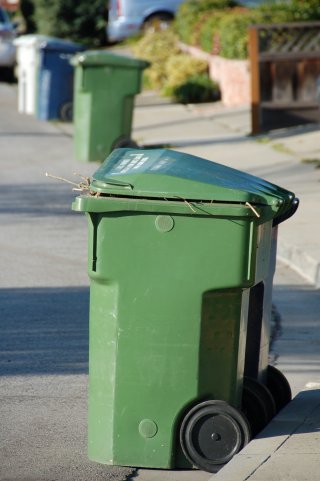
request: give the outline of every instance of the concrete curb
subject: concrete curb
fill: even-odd
[[[315,259],[298,247],[290,244],[281,239],[278,241],[277,252],[277,259],[284,263],[297,272],[309,282],[314,285],[316,289],[320,288],[320,262]]]
[[[300,432],[308,432],[310,423],[316,411],[320,409],[320,389],[301,391],[269,424],[258,436],[254,439],[238,454],[217,474],[211,477],[209,481],[244,481],[248,480],[268,461],[276,454],[280,454],[282,450],[286,449],[286,444],[295,433]]]

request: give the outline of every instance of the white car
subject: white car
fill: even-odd
[[[107,31],[108,40],[112,42],[121,40],[131,36],[144,28],[149,28],[156,24],[164,27],[173,19],[178,6],[185,0],[109,0],[109,11]]]
[[[16,58],[16,49],[13,43],[16,36],[14,27],[10,20],[8,15],[6,11],[0,6],[0,68],[13,68],[15,64]]]

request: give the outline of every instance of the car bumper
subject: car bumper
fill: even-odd
[[[138,32],[139,32],[140,28],[140,23],[137,21],[127,21],[124,17],[120,17],[115,20],[110,19],[107,28],[107,36],[110,41],[118,41],[129,37],[133,35]]]
[[[15,65],[16,57],[16,49],[12,42],[4,41],[0,39],[0,67],[12,67]]]

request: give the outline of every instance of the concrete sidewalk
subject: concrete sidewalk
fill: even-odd
[[[1,393],[0,416],[2,428],[0,452],[0,481],[78,481],[122,479],[141,481],[207,481],[211,478],[234,481],[267,481],[271,480],[318,481],[317,458],[320,376],[318,347],[320,342],[319,311],[319,294],[311,283],[319,285],[320,248],[319,243],[319,217],[316,210],[319,202],[319,170],[314,168],[320,156],[320,131],[315,128],[290,129],[253,139],[249,137],[249,114],[247,109],[228,110],[219,105],[186,106],[165,104],[149,93],[138,96],[132,137],[144,146],[165,145],[255,174],[291,190],[301,199],[301,205],[294,217],[279,227],[279,255],[289,266],[302,274],[305,280],[287,268],[280,265],[275,280],[274,301],[282,317],[281,329],[271,352],[272,361],[286,374],[297,398],[246,448],[215,476],[201,471],[181,471],[139,470],[132,476],[130,468],[119,473],[108,473],[104,466],[89,462],[86,457],[86,405],[88,294],[86,221],[84,217],[71,212],[71,203],[74,195],[69,185],[44,178],[45,171],[74,180],[73,171],[89,177],[97,168],[97,164],[78,164],[73,157],[72,125],[42,122],[16,112],[16,87],[0,84],[1,222],[3,227],[0,239],[1,318],[3,323],[0,364],[0,385]],[[291,466],[291,477],[286,477],[286,469]],[[304,392],[306,386],[313,389]]]

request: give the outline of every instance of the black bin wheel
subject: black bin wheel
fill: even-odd
[[[64,104],[63,104],[60,109],[60,119],[65,122],[71,122],[73,119],[73,104],[72,102],[68,102]]]
[[[282,372],[275,367],[269,364],[267,371],[267,381],[266,383],[268,388],[272,394],[274,398],[276,406],[276,411],[279,412],[283,408],[290,402],[292,398],[292,394],[289,382],[288,381]]]
[[[276,414],[276,406],[275,401],[270,391],[266,386],[255,379],[247,377],[245,377],[243,383],[242,410],[248,419],[253,437],[257,435],[271,420]]]
[[[251,436],[249,424],[244,415],[239,411],[224,401],[214,400],[209,400],[196,405],[187,413],[182,422],[180,430],[180,441],[182,449],[187,459],[197,468],[213,473],[215,473],[224,465],[249,442]]]

